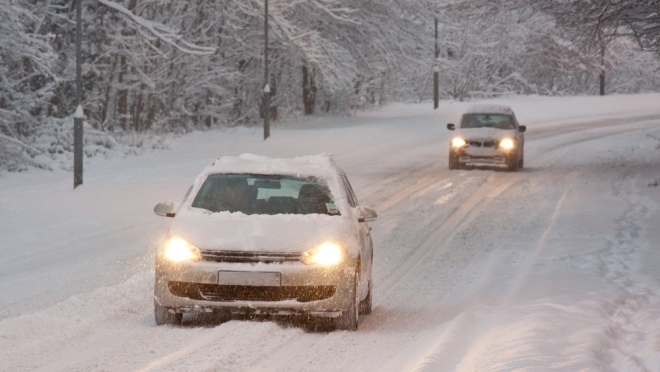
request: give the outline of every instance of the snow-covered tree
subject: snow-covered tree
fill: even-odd
[[[45,15],[36,8],[25,2],[18,0],[6,0],[7,2],[0,6],[0,74],[0,168],[20,169],[20,164],[30,159],[29,154],[34,154],[39,152],[27,143],[26,138],[33,134],[47,113],[48,102],[52,97],[57,76],[53,74],[53,68],[56,58],[51,45],[50,35],[41,31]]]
[[[100,148],[115,145],[102,133],[118,138],[141,132],[180,132],[219,126],[254,125],[266,114],[273,118],[358,110],[390,101],[416,101],[431,98],[433,70],[439,71],[441,97],[451,99],[468,99],[509,93],[556,94],[596,93],[599,78],[607,69],[608,91],[633,92],[660,88],[653,76],[659,65],[653,54],[639,52],[639,48],[656,49],[654,12],[643,18],[656,2],[592,0],[440,0],[310,0],[306,1],[274,0],[269,1],[271,112],[265,113],[261,99],[264,86],[264,0],[158,0],[87,0],[83,2],[83,101],[88,124],[95,129]],[[66,124],[76,104],[74,79],[75,3],[69,0],[7,0],[0,11],[0,168],[7,169],[29,162],[38,153],[69,152]],[[439,57],[435,59],[434,18],[439,20]]]

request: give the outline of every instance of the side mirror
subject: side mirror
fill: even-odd
[[[455,124],[451,123],[450,123],[448,124],[447,125],[447,129],[450,130],[455,130]]]
[[[154,213],[159,216],[166,217],[175,217],[177,211],[181,203],[169,201],[168,202],[158,203],[154,208]]]
[[[518,131],[522,133],[525,132],[526,132],[526,126],[522,125],[520,127],[519,125]]]
[[[358,222],[371,222],[376,220],[377,218],[377,213],[374,209],[367,207],[358,206],[357,209]]]

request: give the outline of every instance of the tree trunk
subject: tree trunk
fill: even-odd
[[[306,65],[303,65],[302,68],[303,79],[302,80],[303,89],[303,93],[304,115],[310,115],[314,113],[316,97],[317,88],[314,81],[313,74],[309,72],[309,71]]]
[[[145,124],[145,129],[149,130],[152,126],[155,118],[156,110],[156,101],[153,94],[149,94],[149,96],[147,102],[148,111]]]
[[[209,92],[207,92],[206,97],[206,104],[205,106],[208,111],[210,111],[209,106],[210,108],[212,103],[211,98],[211,93]],[[212,115],[208,115],[205,119],[205,123],[206,127],[211,127],[213,123],[213,119]]]
[[[110,106],[111,98],[111,93],[113,89],[113,85],[114,75],[117,65],[119,57],[115,56],[110,72],[108,75],[108,80],[105,89],[105,93],[101,108],[100,123],[101,130],[105,130],[105,124],[108,118],[108,111]]]
[[[141,88],[140,92],[136,93],[137,95],[137,100],[135,100],[133,104],[132,117],[133,126],[135,131],[139,132],[144,129],[141,125],[141,113],[143,109],[143,98],[144,96],[142,92],[144,92],[145,88],[144,84],[141,84]]]
[[[117,109],[119,116],[119,124],[122,129],[125,130],[127,129],[127,109],[128,91],[123,85],[123,78],[126,72],[126,59],[123,55],[120,59],[120,71],[118,77],[119,90],[118,95]]]

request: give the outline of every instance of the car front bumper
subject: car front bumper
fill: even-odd
[[[350,306],[354,297],[353,293],[356,268],[354,263],[345,263],[332,267],[322,267],[307,265],[300,262],[267,263],[235,263],[202,261],[174,264],[157,257],[154,295],[158,304],[178,313],[189,312],[222,312],[256,314],[289,315],[307,315],[335,317]],[[279,277],[279,283],[272,280]]]
[[[517,149],[507,150],[503,150],[495,148],[476,148],[468,147],[459,149],[450,148],[450,156],[456,157],[461,164],[470,165],[501,166],[506,166],[513,158],[517,156]]]

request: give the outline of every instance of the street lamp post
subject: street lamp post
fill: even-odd
[[[83,183],[83,122],[84,116],[82,106],[82,90],[81,67],[81,0],[77,0],[76,9],[76,99],[77,106],[74,118],[74,189]]]
[[[263,92],[264,121],[264,141],[270,136],[270,125],[269,121],[270,117],[270,89],[269,82],[268,59],[268,0],[265,0],[265,21],[264,25],[265,45],[264,55],[265,73],[265,84]]]
[[[434,59],[433,69],[434,87],[434,109],[437,109],[439,106],[439,72],[438,59],[439,55],[438,36],[438,19],[436,16],[435,21],[435,47],[434,54],[435,58]]]

